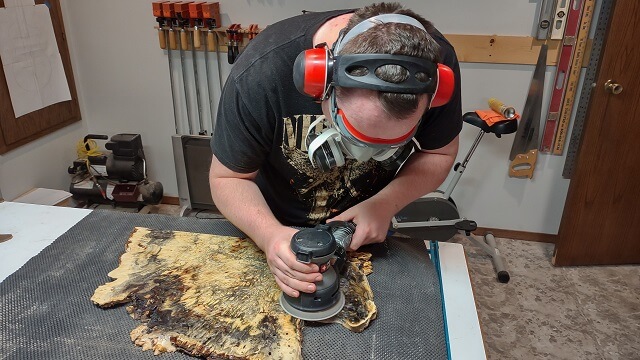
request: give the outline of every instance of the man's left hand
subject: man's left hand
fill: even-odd
[[[348,209],[339,215],[333,218],[327,220],[327,223],[334,221],[351,221],[357,225],[355,234],[353,235],[349,250],[357,250],[360,246],[373,243],[379,243],[384,241],[389,231],[391,220],[394,214],[387,211],[388,206],[374,197],[373,197]]]

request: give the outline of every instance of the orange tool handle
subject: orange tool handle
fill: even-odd
[[[214,40],[214,34],[210,29],[207,34],[208,50],[211,51],[217,51],[217,49],[214,49],[215,45]]]
[[[181,46],[182,50],[188,50],[189,48],[187,32],[183,27],[180,31],[180,38]]]
[[[161,49],[166,49],[166,44],[167,46],[165,32],[162,28],[159,28],[158,33],[159,40],[159,44]]]
[[[175,50],[177,49],[177,42],[176,35],[174,29],[170,29],[169,32],[169,43],[170,49]]]
[[[201,36],[199,28],[196,26],[193,31],[194,41],[194,47],[196,48],[200,48],[201,46]]]

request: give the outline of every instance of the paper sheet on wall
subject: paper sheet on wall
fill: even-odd
[[[71,100],[71,97],[62,62],[57,45],[49,10],[46,5],[34,5],[34,0],[5,0],[5,8],[0,8],[0,56],[16,119],[17,117],[59,102]]]

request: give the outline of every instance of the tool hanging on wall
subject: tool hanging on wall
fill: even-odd
[[[220,11],[220,7],[219,2],[214,2],[212,3],[203,3],[202,7],[203,17],[205,20],[205,24],[209,30],[221,27]]]
[[[574,101],[588,35],[588,23],[586,33],[578,45],[577,37],[582,24],[581,20],[583,9],[592,8],[594,0],[587,0],[590,4],[585,7],[585,0],[572,0],[568,10],[565,32],[556,69],[554,84],[540,147],[540,151],[544,153],[552,152],[556,138],[560,135],[559,143],[562,148]],[[587,15],[589,24],[592,16]],[[561,119],[565,124],[559,126]]]
[[[174,83],[172,59],[172,50],[176,50],[175,37],[173,37],[174,42],[168,46],[166,42],[167,38],[171,38],[170,34],[173,33],[171,29],[171,20],[174,15],[172,6],[167,2],[154,2],[152,4],[154,16],[157,16],[156,20],[159,25],[159,37],[161,48],[167,50],[167,54],[169,69],[170,85],[174,118],[174,125],[177,134],[179,131],[177,109],[175,102],[176,96]],[[164,42],[165,47],[162,46]]]
[[[197,60],[196,55],[196,48],[200,48],[200,31],[198,28],[203,24],[202,3],[200,2],[188,4],[189,12],[189,23],[192,29],[190,39],[191,37],[191,49],[192,59],[196,97],[196,103],[198,114],[198,123],[199,127],[198,132],[199,135],[206,135],[207,131],[204,127],[204,122],[203,118],[200,94],[200,89]],[[196,38],[198,39],[197,44],[196,43]]]
[[[193,42],[194,48],[201,48],[201,38],[200,29],[204,26],[204,22],[203,18],[202,9],[203,2],[194,2],[188,4],[189,12],[190,25],[193,38]]]
[[[239,54],[239,44],[242,40],[242,36],[239,31],[242,25],[239,24],[232,24],[226,29],[228,40],[227,44],[228,48],[228,63],[233,64],[237,58]]]
[[[581,19],[577,37],[575,41],[573,58],[567,80],[565,93],[554,140],[552,152],[555,155],[562,155],[569,125],[577,93],[577,89],[580,78],[582,66],[584,60],[591,23],[592,22],[595,0],[585,0]]]
[[[539,16],[538,23],[536,38],[539,40],[547,40],[550,35],[552,23],[554,18],[555,0],[542,0]]]
[[[542,103],[548,46],[546,43],[542,45],[533,75],[525,104],[523,110],[521,123],[516,133],[509,157],[511,161],[509,169],[509,177],[527,178],[532,179],[537,158],[538,148],[538,136],[541,117]]]
[[[166,25],[166,19],[163,15],[162,2],[153,2],[152,4],[153,14],[156,18],[156,22],[158,23],[158,32],[159,44],[161,49],[166,49],[166,34],[164,28]]]
[[[189,2],[175,2],[174,7],[178,21],[178,26],[180,30],[180,42],[182,50],[189,50],[188,32],[189,24]]]
[[[570,8],[570,3],[571,3],[577,0],[556,0],[556,7],[552,23],[551,32],[551,39],[558,40],[562,39],[565,32],[565,28],[567,23],[567,14]]]
[[[246,33],[248,40],[253,39],[260,31],[257,24],[252,24],[246,29],[242,29],[240,24],[233,24],[226,29],[221,27],[219,2],[187,1],[154,1],[152,5],[158,26],[158,41],[161,48],[168,51],[176,134],[206,135],[215,127],[215,104],[216,100],[214,94],[216,87],[212,86],[210,64],[210,51],[215,51],[216,55],[217,74],[220,90],[223,86],[223,80],[221,74],[219,51],[228,51],[228,59],[231,63],[235,62],[243,45],[243,37]],[[174,83],[173,64],[182,74],[182,90],[176,89]],[[200,70],[202,65],[198,57],[198,50],[203,52],[205,71],[204,80]],[[171,57],[172,50],[180,50],[180,70],[177,67],[177,61]],[[208,98],[209,104],[208,114],[203,107],[204,96]],[[227,48],[223,45],[225,40],[218,38],[226,35],[228,39]],[[211,120],[211,127],[204,122],[207,114]],[[189,50],[193,59],[190,63],[187,58]],[[204,91],[202,81],[206,82],[206,95]],[[186,113],[186,119],[178,114]],[[184,92],[184,103],[182,99],[181,92]],[[196,121],[194,111],[198,112]],[[201,38],[206,33],[206,39]]]
[[[255,37],[258,33],[258,24],[251,24],[248,29],[248,39],[251,40],[255,38]]]
[[[211,128],[213,132],[215,115],[214,108],[214,96],[212,96],[214,92],[211,90],[209,62],[209,51],[216,51],[217,77],[221,84],[221,77],[219,59],[217,55],[218,51],[217,44],[217,33],[214,32],[214,29],[220,26],[219,3],[204,3],[202,6],[203,25],[207,30],[207,38],[204,44],[205,74],[206,75],[209,107],[211,124]]]
[[[582,134],[592,90],[595,84],[601,54],[607,29],[611,20],[611,11],[613,0],[602,0],[601,6],[598,17],[592,44],[589,62],[586,70],[573,124],[570,142],[567,150],[567,154],[562,175],[564,179],[571,179],[575,169],[575,164],[582,136]]]
[[[236,24],[233,34],[234,35],[233,46],[233,52],[234,56],[233,63],[238,58],[239,54],[239,46],[243,41],[243,36],[241,32],[241,24]]]
[[[192,135],[193,134],[192,118],[189,100],[190,100],[189,86],[185,63],[185,51],[189,49],[187,31],[189,23],[189,18],[188,3],[173,2],[175,16],[172,20],[172,26],[174,29],[178,29],[180,34],[179,39],[180,47],[179,45],[181,67],[183,84],[183,88],[185,99],[185,105],[187,117],[188,133]]]
[[[172,2],[165,1],[160,3],[162,4],[163,15],[165,19],[165,26],[167,30],[168,34],[169,44],[169,50],[176,50],[177,48],[176,34],[173,28],[173,19],[175,16],[174,10],[174,6]]]

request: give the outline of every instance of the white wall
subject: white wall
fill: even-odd
[[[85,122],[78,122],[73,124],[10,152],[0,156],[0,189],[5,200],[11,200],[36,187],[68,190],[70,180],[67,169],[76,157],[75,147],[78,140],[82,139],[87,133]]]
[[[141,133],[152,179],[162,182],[166,195],[177,196],[177,190],[170,138],[175,131],[167,56],[159,47],[151,9],[151,0],[61,0],[80,98],[82,114],[90,132],[110,135],[123,132]],[[542,233],[557,233],[569,181],[560,178],[565,157],[539,155],[534,180],[508,179],[508,156],[513,140],[513,134],[499,139],[492,136],[485,137],[453,194],[463,215],[478,222],[479,226]],[[488,0],[484,1],[462,0],[436,1],[412,0],[401,2],[431,20],[444,33],[471,34],[532,35],[539,2],[531,0]],[[523,108],[534,66],[479,64],[462,64],[462,83],[463,112],[486,107],[488,98],[495,96],[519,109]],[[223,25],[257,23],[262,27],[305,10],[316,11],[365,5],[372,1],[258,0],[221,0]],[[477,133],[476,129],[465,124],[461,137],[460,159],[464,156]],[[546,111],[554,69],[548,67],[543,116]],[[174,66],[174,85],[178,94],[183,92],[179,68]],[[1,180],[7,183],[5,172],[7,162],[14,164],[15,158],[7,161],[0,158]],[[223,78],[229,71],[225,54],[220,54]],[[185,118],[185,108],[178,96],[178,120]],[[85,129],[67,134],[69,138],[83,137]],[[217,70],[215,59],[210,59],[212,74]],[[213,85],[213,97],[219,96],[219,86]],[[208,104],[202,104],[205,117],[209,116]],[[187,53],[187,73],[191,71],[190,57]],[[203,60],[198,59],[202,79]],[[12,198],[3,186],[4,198]],[[172,59],[179,63],[179,54],[174,53]],[[66,179],[58,182],[66,188]],[[195,103],[190,103],[191,109],[195,112]],[[23,156],[31,152],[28,147]]]

